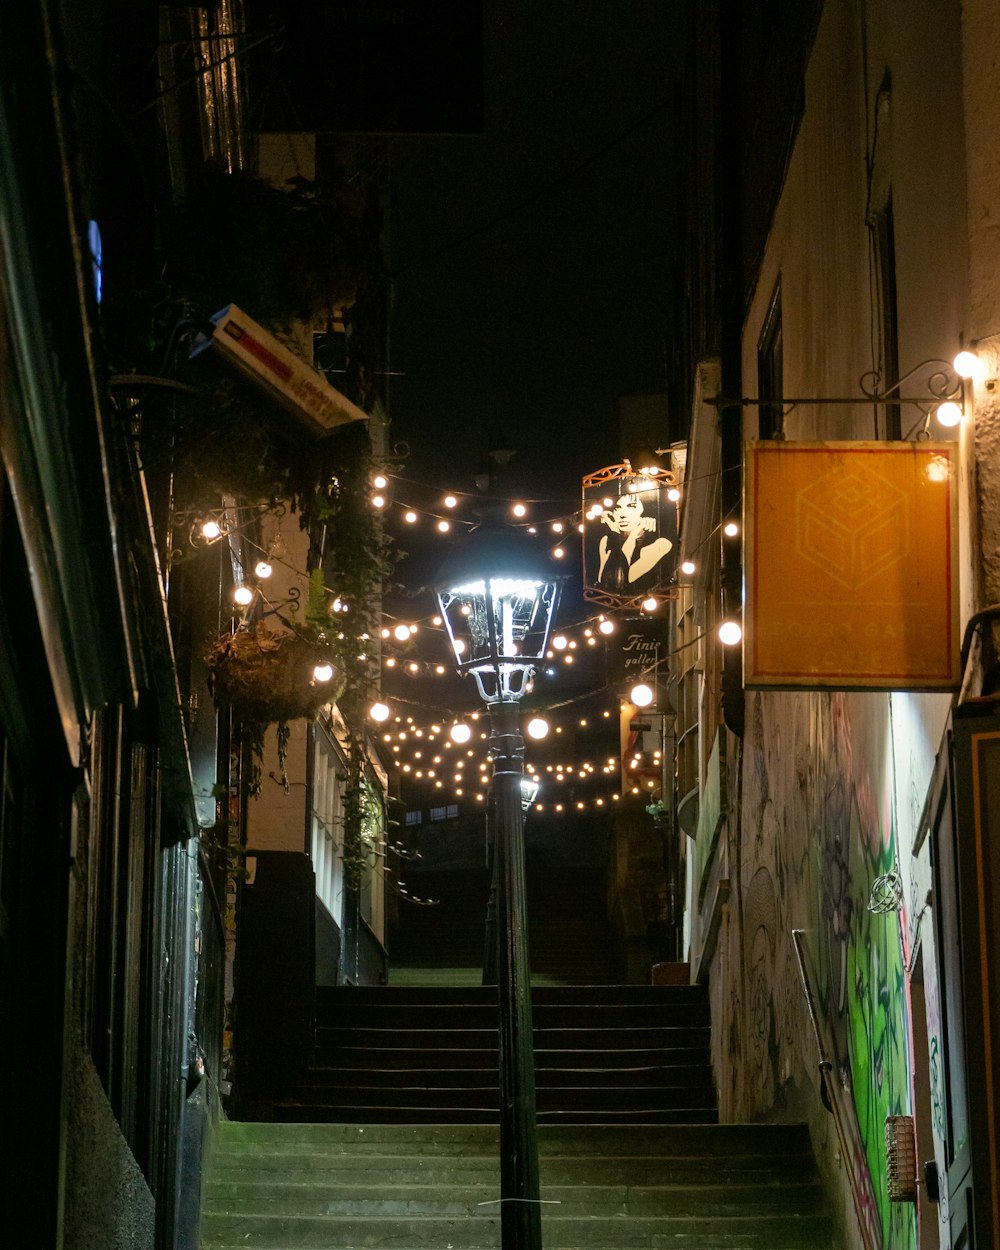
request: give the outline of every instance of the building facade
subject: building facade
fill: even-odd
[[[999,1242],[993,979],[997,957],[995,852],[988,847],[995,691],[997,340],[1000,273],[992,238],[1000,197],[996,148],[1000,102],[986,67],[998,54],[996,26],[981,3],[855,4],[829,0],[823,6],[708,6],[692,36],[705,98],[693,104],[695,186],[716,197],[690,285],[685,401],[692,409],[681,554],[699,567],[677,604],[677,784],[681,824],[687,833],[688,937],[693,975],[711,982],[715,1063],[722,1117],[733,1120],[806,1119],[837,1206],[844,1244],[875,1248],[988,1246]],[[958,517],[954,568],[960,625],[949,641],[958,673],[952,690],[860,689],[861,681],[801,682],[798,689],[754,688],[744,680],[753,656],[718,642],[717,626],[742,617],[744,640],[762,628],[746,585],[754,564],[791,567],[799,529],[767,551],[748,551],[752,504],[745,473],[762,441],[786,457],[797,445],[861,443],[874,450],[946,442]],[[921,627],[902,593],[896,615],[869,630],[858,649],[873,656],[879,628],[900,637]],[[964,413],[957,427],[939,423],[937,401],[954,392]],[[962,384],[951,362],[963,346],[978,356],[975,377]],[[839,627],[835,614],[812,620],[817,650]],[[898,1137],[915,1130],[915,1168],[903,1160]],[[875,551],[900,540],[891,525]]]

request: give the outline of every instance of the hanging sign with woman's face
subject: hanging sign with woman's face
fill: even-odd
[[[584,545],[584,594],[587,599],[611,606],[632,606],[672,585],[675,572],[677,544],[677,505],[667,498],[668,489],[674,485],[673,475],[667,473],[655,479],[634,475],[626,464],[605,469],[584,479],[583,493]]]

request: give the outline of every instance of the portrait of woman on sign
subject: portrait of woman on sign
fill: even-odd
[[[661,490],[656,489],[642,492],[622,492],[614,499],[605,499],[603,508],[590,514],[587,565],[588,580],[592,587],[610,595],[632,598],[667,582],[672,577],[676,544],[676,508],[664,499],[661,508]]]

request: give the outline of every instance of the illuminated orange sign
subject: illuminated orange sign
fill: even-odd
[[[957,533],[957,445],[953,443],[790,443],[770,440],[748,443],[746,494],[746,615],[744,635],[746,685],[753,687],[908,689],[952,689],[959,684]]]

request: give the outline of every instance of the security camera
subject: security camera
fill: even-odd
[[[190,354],[190,360],[206,355],[245,379],[266,397],[276,402],[293,418],[296,427],[284,433],[321,439],[343,424],[368,419],[368,415],[332,386],[315,370],[293,354],[276,338],[235,305],[230,304],[215,314],[196,336]]]

